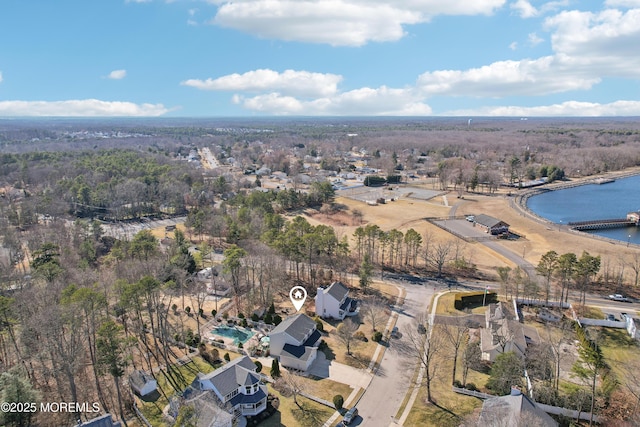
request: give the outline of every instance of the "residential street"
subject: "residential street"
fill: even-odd
[[[360,416],[353,425],[378,426],[389,427],[399,409],[406,394],[410,388],[410,384],[416,368],[416,361],[406,354],[403,348],[406,343],[406,337],[404,333],[400,338],[392,338],[379,367],[368,388],[357,405]],[[413,327],[414,318],[420,314],[424,314],[434,290],[432,285],[423,285],[404,283],[394,281],[394,283],[402,286],[407,292],[404,304],[397,308],[398,318],[396,325],[401,333]]]

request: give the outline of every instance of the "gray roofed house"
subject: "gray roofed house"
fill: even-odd
[[[81,423],[76,425],[75,427],[121,427],[122,424],[118,421],[114,422],[110,413],[108,413],[98,417]]]
[[[514,314],[505,303],[500,302],[496,304],[490,304],[488,309],[485,314],[485,328],[482,329],[480,333],[482,358],[484,360],[493,361],[500,353],[513,352],[520,357],[523,358],[527,347],[527,338],[522,324],[516,320]]]
[[[494,235],[505,233],[509,231],[509,224],[485,214],[475,215],[474,222],[474,226],[478,227],[482,229],[487,233]]]
[[[196,414],[198,415],[196,427],[233,427],[234,416],[223,409],[219,407],[219,402],[212,391],[202,391],[200,392],[195,392],[195,396],[185,401],[186,404],[193,405]]]
[[[342,282],[336,281],[326,288],[318,288],[315,300],[315,311],[318,316],[325,318],[332,318],[342,320],[347,316],[354,316],[359,312],[357,301],[349,297],[349,289]]]
[[[308,316],[302,313],[297,314],[293,315],[286,318],[271,331],[270,335],[281,333],[283,332],[301,343],[310,335],[310,331],[316,329],[316,322]]]
[[[129,384],[133,390],[141,396],[145,396],[157,390],[157,382],[153,376],[144,371],[140,370],[134,370],[129,376]]]
[[[316,328],[316,324],[314,320],[304,314],[300,313],[289,317],[282,321],[277,327],[273,329],[269,335],[270,339],[270,355],[279,359],[281,365],[299,370],[306,371],[316,358],[318,347],[321,341],[321,334]]]
[[[108,413],[76,425],[76,427],[121,427],[122,423],[119,421],[113,421],[113,418],[111,418],[111,414]]]
[[[513,389],[510,395],[502,396],[488,399],[484,401],[479,419],[477,425],[484,426],[495,426],[514,427],[525,426],[548,427],[557,427],[558,423],[549,415],[537,406],[535,402],[523,394],[517,389]]]
[[[208,374],[199,373],[191,386],[197,390],[210,390],[215,394],[220,407],[230,409],[237,416],[255,415],[266,409],[267,390],[266,386],[262,384],[260,375],[256,373],[256,365],[249,357],[243,356],[232,361]]]

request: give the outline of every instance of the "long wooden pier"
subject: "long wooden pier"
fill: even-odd
[[[586,221],[570,222],[569,221],[568,226],[575,230],[582,231],[595,230],[627,227],[631,226],[635,226],[638,224],[636,222],[630,219],[625,218],[623,219],[618,218],[616,219],[607,219]]]

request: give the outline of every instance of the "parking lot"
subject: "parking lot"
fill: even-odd
[[[435,224],[457,236],[467,239],[479,240],[482,239],[492,239],[496,238],[485,232],[480,228],[474,227],[473,223],[464,219],[447,219],[434,221]]]
[[[440,195],[441,191],[427,189],[419,187],[403,186],[392,185],[381,187],[369,187],[363,186],[347,188],[342,190],[338,190],[339,195],[363,202],[374,201],[383,197],[386,200],[397,199],[401,197],[425,201]]]

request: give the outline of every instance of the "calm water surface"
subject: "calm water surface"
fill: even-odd
[[[616,218],[625,218],[628,212],[640,210],[640,175],[627,178],[619,179],[612,183],[598,185],[592,184],[544,193],[530,198],[527,204],[530,210],[542,217],[559,224],[565,224],[572,221],[580,221]],[[622,241],[640,244],[640,228],[634,227],[621,228],[596,231],[592,233]]]

